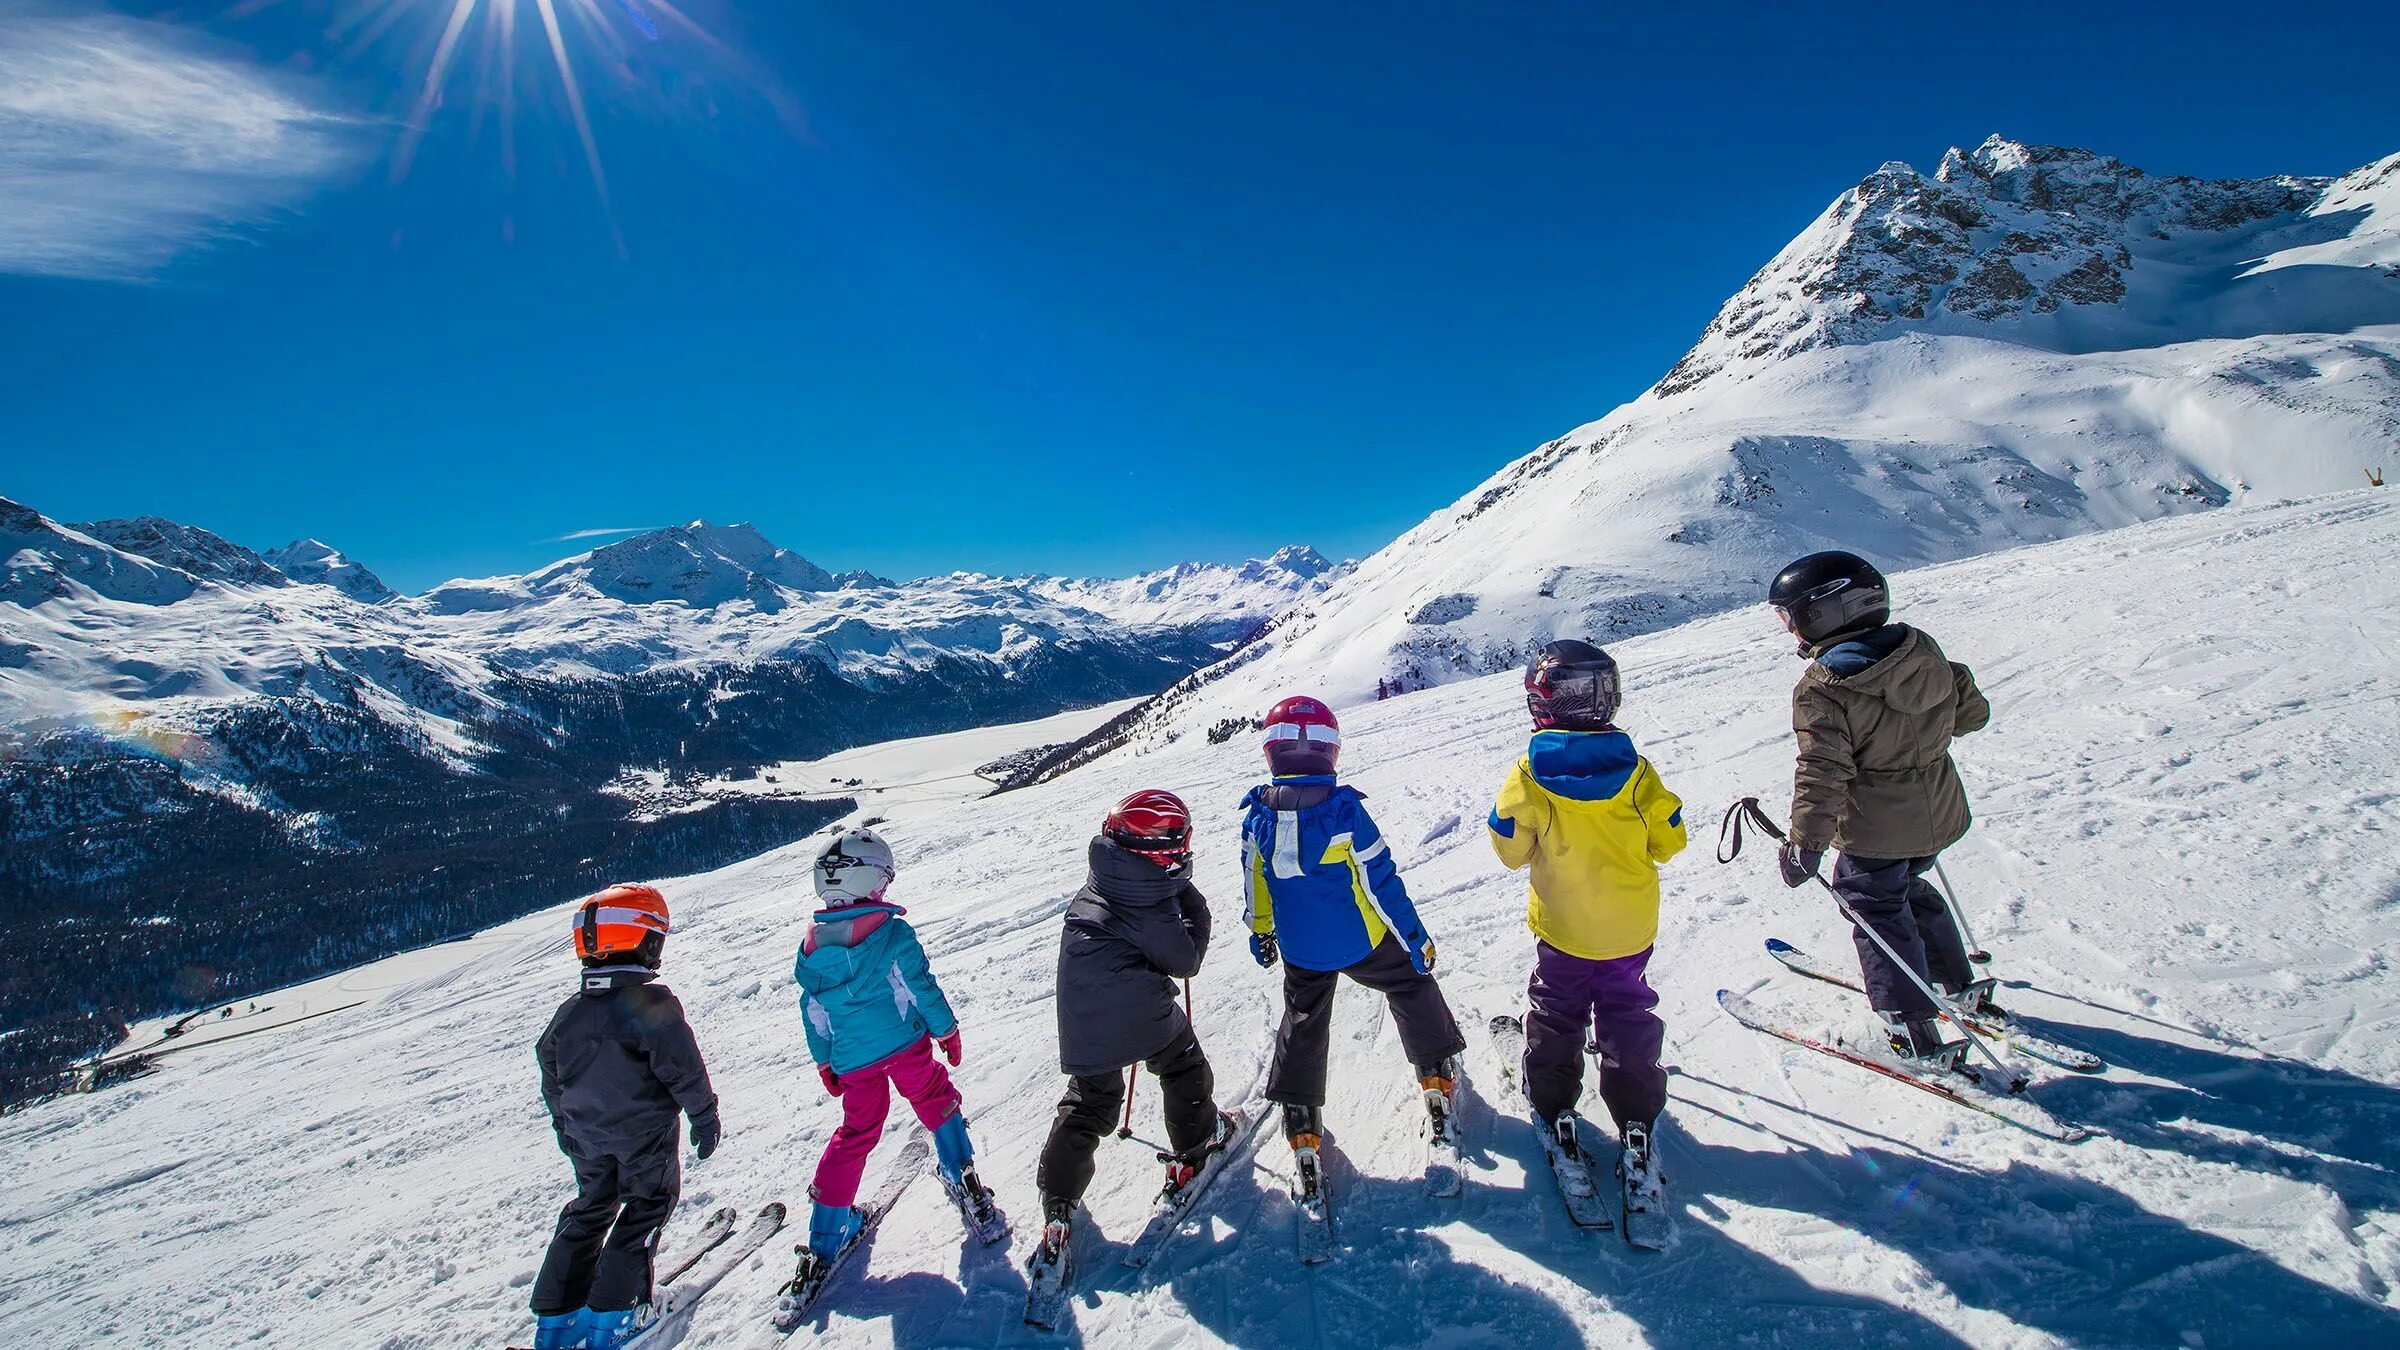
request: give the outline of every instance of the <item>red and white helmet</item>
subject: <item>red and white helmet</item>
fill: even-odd
[[[1319,700],[1304,695],[1284,698],[1269,711],[1264,723],[1266,756],[1272,772],[1278,776],[1333,774],[1341,745],[1339,726],[1333,711]]]
[[[619,883],[581,901],[573,915],[575,955],[586,960],[627,955],[653,960],[670,928],[668,905],[661,892],[649,885]]]
[[[1192,854],[1190,813],[1180,797],[1166,790],[1146,789],[1124,798],[1108,813],[1103,828],[1104,835],[1121,847],[1172,870],[1189,864]]]

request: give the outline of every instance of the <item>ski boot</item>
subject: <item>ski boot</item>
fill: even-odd
[[[1581,1140],[1581,1117],[1571,1109],[1560,1112],[1547,1123],[1550,1145],[1558,1157],[1574,1165],[1588,1168],[1589,1161]]]
[[[1157,1157],[1166,1167],[1165,1181],[1157,1200],[1158,1207],[1167,1208],[1176,1204],[1185,1189],[1196,1179],[1211,1157],[1225,1149],[1238,1131],[1239,1120],[1230,1113],[1219,1111],[1210,1138],[1184,1154],[1159,1153]]]
[[[1300,1183],[1300,1197],[1304,1204],[1318,1197],[1322,1191],[1322,1116],[1319,1107],[1287,1103],[1282,1107],[1285,1131],[1292,1145]]]
[[[987,1246],[1006,1236],[1006,1220],[998,1209],[993,1192],[981,1182],[974,1169],[972,1152],[963,1115],[954,1112],[933,1133],[937,1156],[937,1170],[949,1199],[970,1231]]]
[[[587,1310],[579,1310],[573,1312],[538,1315],[533,1350],[582,1350],[588,1343],[587,1319],[592,1315]]]
[[[1434,1065],[1418,1067],[1418,1078],[1431,1125],[1432,1136],[1437,1140],[1451,1140],[1457,1103],[1458,1086],[1463,1076],[1463,1057],[1454,1053]]]
[[[648,1326],[650,1308],[645,1304],[631,1309],[606,1311],[586,1311],[586,1338],[581,1344],[588,1350],[616,1350]]]
[[[1978,1015],[2004,1021],[2011,1021],[2011,1015],[1994,1001],[1993,995],[1997,985],[1996,977],[1987,976],[1970,982],[1961,990],[1945,991],[1962,1016]]]
[[[1903,1061],[1937,1072],[1954,1073],[1962,1071],[1968,1046],[1964,1039],[1944,1040],[1942,1020],[1937,1016],[1911,1018],[1901,1014],[1878,1011],[1886,1042],[1892,1054]]]
[[[1064,1257],[1066,1248],[1072,1237],[1074,1216],[1078,1202],[1054,1196],[1043,1196],[1042,1203],[1044,1222],[1041,1236],[1029,1265],[1056,1266]]]
[[[1621,1132],[1618,1176],[1630,1201],[1637,1197],[1646,1202],[1654,1202],[1660,1193],[1661,1179],[1656,1167],[1650,1127],[1646,1122],[1632,1121],[1625,1124]]]

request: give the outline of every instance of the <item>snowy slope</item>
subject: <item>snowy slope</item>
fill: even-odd
[[[1553,635],[1609,640],[1755,601],[1780,564],[1818,547],[1850,547],[1892,567],[1944,561],[2192,510],[2359,486],[2363,468],[2393,468],[2400,431],[2400,154],[2336,180],[2275,179],[2222,183],[2150,177],[2099,154],[1992,139],[1971,154],[1952,151],[1934,176],[1889,163],[1839,199],[1723,307],[1691,352],[1648,394],[1523,456],[1328,587],[1229,667],[1198,673],[1151,712],[1136,742],[1150,744],[1260,711],[1281,693],[1307,689],[1346,705],[1395,680],[1409,689],[1513,666]]]
[[[2395,793],[2400,496],[2366,492],[2175,519],[1900,576],[1900,606],[1979,670],[1997,717],[1960,755],[1982,819],[1951,868],[2020,1010],[2114,1061],[2106,1081],[2046,1079],[2034,1096],[2109,1133],[2074,1149],[2048,1145],[1731,1026],[1712,1007],[1720,985],[1827,1023],[1848,1016],[1835,992],[1776,975],[1758,947],[1770,934],[1837,955],[1844,939],[1821,898],[1782,891],[1763,856],[1715,867],[1706,828],[1736,795],[1786,796],[1791,659],[1778,629],[1750,611],[1624,641],[1629,727],[1687,803],[1696,845],[1670,867],[1657,979],[1676,1077],[1664,1149],[1679,1237],[1654,1258],[1566,1228],[1523,1127],[1471,1108],[1469,1192],[1439,1205],[1418,1193],[1402,1054],[1372,1000],[1350,990],[1338,1003],[1333,1131],[1343,1252],[1314,1274],[1295,1267],[1276,1144],[1146,1282],[1103,1267],[1062,1342],[1100,1345],[1863,1344],[2014,1346],[2393,1342],[2400,1330],[2400,977],[2385,955],[2400,932]],[[529,1044],[573,979],[558,911],[519,922],[468,963],[360,1010],[182,1057],[152,1079],[0,1118],[12,1180],[0,1205],[0,1343],[275,1344],[455,1347],[526,1335],[525,1290],[568,1176],[543,1126]],[[1154,756],[1112,758],[1049,785],[898,820],[899,890],[965,1023],[963,1085],[988,1177],[1022,1223],[1032,1212],[1032,1161],[1059,1085],[1048,983],[1059,909],[1080,879],[1083,841],[1110,800],[1139,785],[1173,786],[1203,812],[1202,874],[1221,932],[1195,993],[1199,1024],[1228,1096],[1246,1091],[1262,1066],[1274,986],[1238,942],[1235,800],[1256,769],[1254,746],[1186,740]],[[678,915],[666,975],[690,1008],[724,1098],[725,1151],[690,1170],[670,1249],[710,1205],[795,1201],[837,1114],[808,1071],[788,969],[806,907],[804,847],[666,885]],[[1489,796],[1524,735],[1511,677],[1418,693],[1349,714],[1347,755],[1438,938],[1453,1004],[1482,1015],[1515,1006],[1530,956],[1520,879],[1500,872],[1479,835]],[[1022,1248],[967,1250],[936,1189],[920,1182],[801,1345],[1018,1343]],[[681,1346],[753,1346],[786,1258],[772,1253],[704,1303]],[[1146,1148],[1107,1143],[1092,1207],[1108,1238],[1128,1237],[1155,1177]],[[1477,1037],[1473,1090],[1487,1102],[1496,1067]],[[1137,1129],[1157,1128],[1145,1082]]]

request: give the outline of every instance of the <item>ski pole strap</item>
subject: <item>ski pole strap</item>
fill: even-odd
[[[1729,807],[1721,821],[1719,842],[1716,857],[1719,864],[1730,863],[1738,857],[1744,844],[1744,823],[1780,843],[1786,840],[1784,832],[1760,807],[1756,797],[1743,797]]]

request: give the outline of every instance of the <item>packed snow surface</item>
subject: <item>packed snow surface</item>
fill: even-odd
[[[2387,956],[2400,929],[2398,495],[2365,492],[2186,517],[1899,576],[1899,607],[1975,668],[1997,711],[1958,752],[1981,819],[1949,864],[2009,1001],[2041,1029],[2106,1056],[2104,1079],[2045,1075],[2033,1098],[2105,1135],[2059,1147],[1730,1024],[1712,1002],[1728,986],[1819,1027],[1856,1022],[1840,992],[1782,974],[1760,950],[1771,935],[1838,957],[1847,939],[1821,893],[1783,891],[1764,852],[1716,867],[1710,825],[1738,795],[1788,800],[1790,652],[1781,630],[1754,608],[1622,642],[1629,729],[1686,802],[1694,846],[1668,867],[1656,980],[1676,1075],[1661,1147],[1676,1237],[1656,1256],[1568,1227],[1527,1123],[1494,1115],[1497,1064],[1472,1024],[1464,1197],[1423,1196],[1409,1071],[1377,1000],[1351,988],[1338,1001],[1330,1127],[1340,1253],[1320,1269],[1295,1264],[1285,1148],[1272,1138],[1143,1279],[1095,1250],[1066,1329],[1046,1339],[1019,1326],[1036,1154],[1059,1088],[1050,987],[1058,918],[1105,806],[1136,786],[1170,786],[1196,805],[1218,936],[1193,998],[1225,1099],[1252,1092],[1263,1067],[1278,980],[1252,966],[1240,942],[1235,803],[1260,766],[1249,738],[1111,758],[1038,789],[911,812],[891,823],[903,900],[964,1023],[963,1089],[982,1163],[1019,1230],[1000,1250],[969,1247],[937,1187],[921,1180],[793,1344],[1392,1345],[2366,1345],[2400,1339],[2400,981]],[[570,1178],[543,1122],[531,1043],[575,978],[556,910],[493,932],[467,961],[355,1010],[171,1060],[156,1076],[0,1119],[0,1344],[491,1346],[530,1335],[525,1293]],[[795,1204],[837,1115],[808,1065],[789,966],[809,904],[805,844],[666,886],[677,917],[664,975],[688,1005],[723,1098],[724,1151],[689,1170],[669,1252],[713,1205]],[[1518,1007],[1531,955],[1520,877],[1501,872],[1480,836],[1488,801],[1526,733],[1514,677],[1466,681],[1345,713],[1347,776],[1365,790],[1440,946],[1445,990],[1465,1023]],[[761,1347],[787,1241],[724,1283],[667,1344]],[[1137,1231],[1158,1171],[1145,1145],[1108,1142],[1090,1207],[1111,1243]],[[1136,1133],[1158,1131],[1155,1090],[1143,1081]]]

